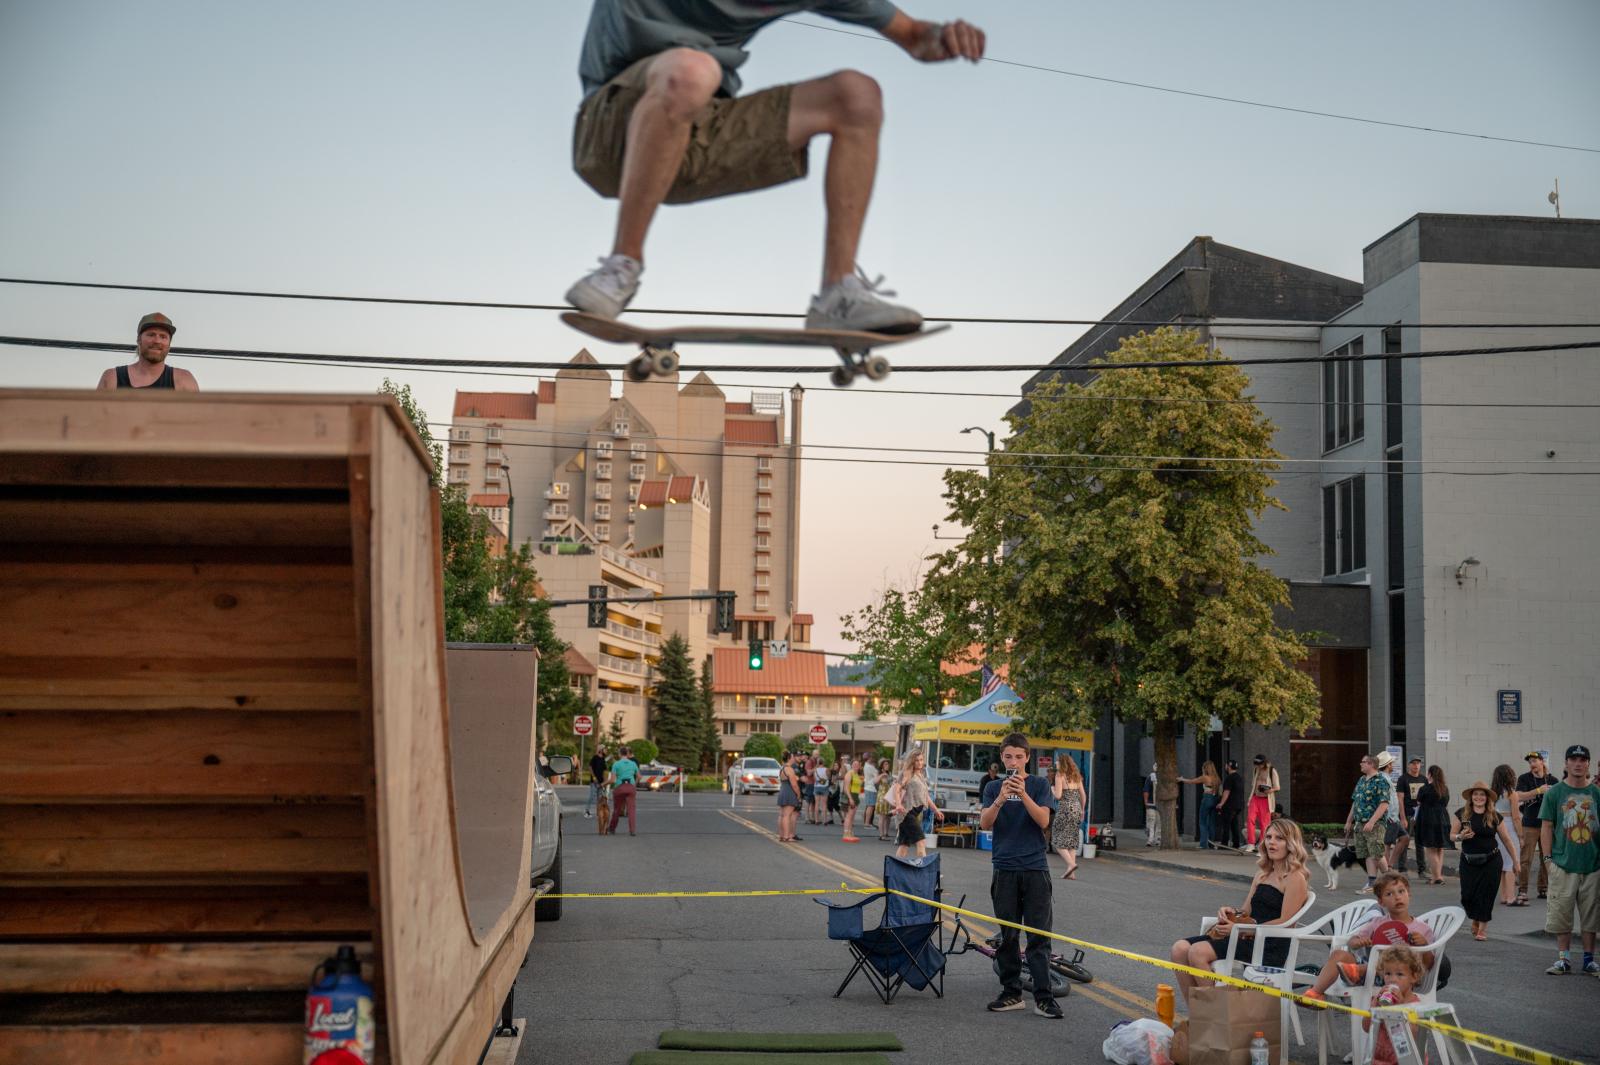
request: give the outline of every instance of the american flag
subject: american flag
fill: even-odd
[[[980,698],[987,696],[996,690],[1002,685],[1002,678],[985,662],[980,669],[981,687]]]

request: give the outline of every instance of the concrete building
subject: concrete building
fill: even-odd
[[[818,723],[828,729],[829,740],[840,754],[867,753],[881,743],[894,743],[894,719],[862,721],[862,713],[875,702],[864,686],[835,682],[821,652],[792,651],[787,658],[766,658],[760,671],[750,669],[746,648],[716,648],[713,660],[716,714],[721,724],[725,765],[738,756],[751,734],[773,733],[786,743],[793,737],[807,734]]]
[[[610,376],[585,349],[554,377],[529,393],[457,392],[448,439],[448,483],[460,487],[516,544],[535,543],[539,573],[552,598],[585,598],[589,584],[608,583],[618,596],[647,589],[667,597],[720,590],[736,593],[735,632],[713,634],[713,604],[703,601],[617,606],[606,630],[588,630],[584,610],[569,607],[554,613],[558,634],[596,663],[598,692],[639,708],[639,727],[630,736],[646,735],[649,669],[632,681],[615,675],[615,659],[631,661],[639,651],[647,668],[665,635],[682,633],[697,664],[716,646],[735,647],[754,637],[809,643],[811,616],[798,611],[801,429],[805,393],[797,385],[787,393],[755,390],[745,402],[733,402],[702,372],[680,388],[677,376],[641,382],[623,381],[618,394]],[[643,630],[646,649],[628,634],[616,628]],[[608,648],[596,646],[596,631],[605,631]]]
[[[1187,776],[1202,758],[1248,760],[1263,752],[1281,768],[1284,807],[1301,820],[1343,820],[1361,752],[1397,746],[1443,768],[1450,781],[1486,777],[1502,761],[1520,769],[1524,752],[1600,740],[1594,647],[1600,644],[1600,495],[1588,473],[1600,473],[1600,417],[1568,403],[1600,400],[1600,362],[1592,349],[1495,357],[1350,361],[1259,367],[1251,371],[1251,393],[1276,426],[1275,447],[1297,461],[1280,473],[1277,493],[1289,510],[1267,512],[1257,531],[1275,551],[1262,564],[1289,581],[1293,605],[1283,624],[1323,633],[1303,667],[1318,680],[1324,711],[1319,727],[1292,736],[1279,727],[1212,732],[1180,745],[1180,766]],[[1365,247],[1362,282],[1349,281],[1198,238],[1105,318],[1193,325],[1225,355],[1242,359],[1392,353],[1600,339],[1598,329],[1490,328],[1493,323],[1600,322],[1600,223],[1584,220],[1421,214]],[[1152,744],[1139,727],[1108,718],[1097,732],[1096,808],[1131,826],[1140,823],[1139,784],[1153,762]],[[1111,351],[1134,327],[1091,330],[1026,387]],[[1430,324],[1483,324],[1483,328],[1418,328]]]

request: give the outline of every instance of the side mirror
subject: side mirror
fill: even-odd
[[[568,755],[550,755],[548,759],[548,763],[546,775],[552,776],[557,775],[565,775],[571,773],[574,767],[574,759]]]

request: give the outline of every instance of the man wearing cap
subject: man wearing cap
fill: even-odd
[[[1600,929],[1600,830],[1600,789],[1590,779],[1590,751],[1585,745],[1571,745],[1565,752],[1565,777],[1546,792],[1540,806],[1542,862],[1549,870],[1549,900],[1545,928],[1557,936],[1558,960],[1545,971],[1552,975],[1565,975],[1573,972],[1569,957],[1574,915],[1582,929],[1583,974],[1600,976],[1600,965],[1594,958],[1596,929]]]
[[[1385,829],[1393,787],[1380,770],[1379,759],[1393,760],[1386,750],[1375,756],[1363,756],[1360,763],[1362,777],[1353,790],[1351,807],[1344,826],[1346,838],[1351,838],[1356,857],[1364,861],[1368,872],[1367,883],[1358,893],[1371,894],[1376,877],[1384,871]]]
[[[1518,778],[1516,786],[1518,792],[1529,797],[1520,802],[1520,822],[1518,826],[1520,853],[1518,872],[1518,889],[1520,897],[1527,898],[1530,879],[1530,867],[1534,862],[1534,851],[1541,847],[1541,831],[1540,810],[1543,797],[1559,779],[1548,773],[1544,752],[1534,750],[1524,755],[1529,770]],[[1542,859],[1538,864],[1537,888],[1539,898],[1546,898],[1548,891],[1548,874]],[[1549,850],[1540,850],[1541,856],[1549,854]]]
[[[136,333],[138,358],[131,364],[107,369],[101,376],[97,388],[102,390],[140,388],[153,388],[198,391],[197,382],[190,371],[168,365],[166,361],[176,327],[166,315],[157,312],[145,315],[140,321]]]
[[[1411,836],[1417,836],[1416,832],[1410,832],[1410,826],[1415,823],[1420,806],[1419,798],[1421,788],[1430,782],[1422,773],[1423,765],[1421,757],[1413,757],[1408,761],[1406,770],[1400,777],[1397,784],[1405,816],[1403,826]],[[1402,873],[1406,871],[1406,853],[1404,849],[1397,848],[1397,861],[1391,861],[1391,868]],[[1419,873],[1425,868],[1420,838],[1416,838],[1417,866]]]

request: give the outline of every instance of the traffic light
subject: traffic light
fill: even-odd
[[[607,604],[608,586],[604,584],[588,585],[589,600],[587,624],[589,628],[605,628],[607,621]]]
[[[715,615],[715,632],[720,634],[734,631],[734,614],[735,592],[718,592],[716,596]]]
[[[750,670],[755,671],[762,670],[764,665],[764,652],[763,641],[758,638],[752,638],[749,643],[749,651],[748,666]]]

